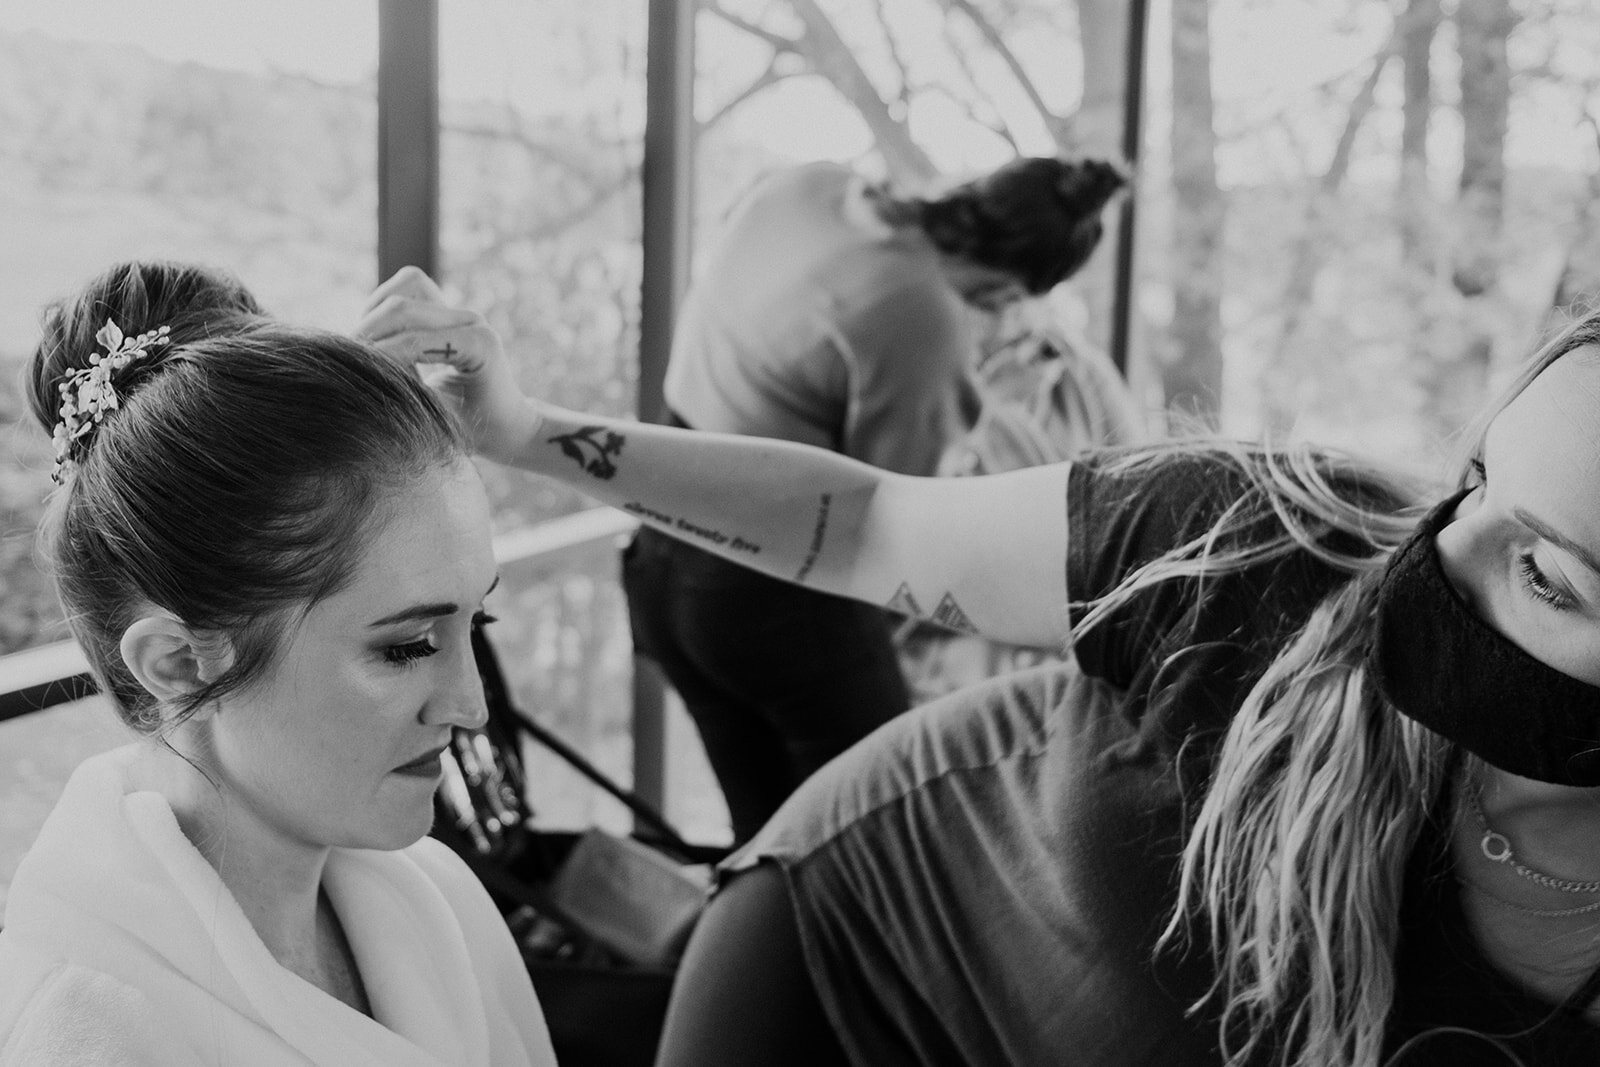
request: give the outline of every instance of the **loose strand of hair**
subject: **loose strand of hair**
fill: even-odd
[[[1277,655],[1229,724],[1180,860],[1178,900],[1156,950],[1204,943],[1216,965],[1212,985],[1190,1010],[1215,1007],[1225,1062],[1238,1067],[1272,1048],[1280,1063],[1297,1067],[1355,1067],[1379,1062],[1394,991],[1392,966],[1406,861],[1445,779],[1440,742],[1380,704],[1362,669],[1378,572],[1391,551],[1412,531],[1424,497],[1422,483],[1338,454],[1208,441],[1141,450],[1109,461],[1108,470],[1126,474],[1178,454],[1219,453],[1246,475],[1250,490],[1227,504],[1209,530],[1127,575],[1109,594],[1083,604],[1076,637],[1103,623],[1141,593],[1166,581],[1202,581],[1304,551],[1352,579],[1314,610],[1293,641]]]
[[[1352,589],[1344,604],[1325,605],[1252,691],[1224,739],[1212,787],[1201,807],[1180,864],[1178,903],[1160,942],[1168,946],[1199,918],[1205,920],[1218,972],[1210,990],[1194,1007],[1220,1002],[1223,1050],[1227,1064],[1244,1064],[1270,1041],[1279,1044],[1279,1062],[1300,1067],[1343,1067],[1377,1062],[1394,993],[1392,964],[1405,864],[1430,807],[1417,796],[1436,798],[1444,779],[1437,743],[1375,703],[1358,662],[1319,663],[1330,644],[1348,658],[1358,650],[1361,589]]]

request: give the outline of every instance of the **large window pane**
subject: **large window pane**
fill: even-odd
[[[39,308],[119,259],[169,257],[231,268],[280,318],[347,329],[375,279],[376,219],[375,134],[376,4],[368,0],[287,0],[269,5],[233,0],[62,0],[54,3],[0,6],[0,228],[6,243],[0,274],[0,482],[0,655],[68,637],[53,595],[35,566],[34,531],[50,481],[49,438],[26,414],[18,389],[23,362],[37,340]],[[126,738],[99,698],[0,723],[0,883],[7,879],[77,761]]]
[[[1600,22],[1594,5],[1503,0],[1326,3],[1249,0],[1173,0],[1173,26],[1162,24],[1153,37],[1152,128],[1158,133],[1141,200],[1154,250],[1141,261],[1147,349],[1172,380],[1197,367],[1221,395],[1216,416],[1233,433],[1292,434],[1412,463],[1423,473],[1439,473],[1453,434],[1573,301],[1591,299],[1596,282],[1595,147],[1592,57]],[[1193,93],[1172,90],[1194,68],[1209,69],[1215,109],[1210,123],[1197,120]],[[1198,202],[1216,209],[1216,230],[1182,229]],[[1210,337],[1200,315],[1206,284],[1214,288],[1216,323]],[[1213,138],[1214,156],[1194,151],[1199,133]],[[1208,188],[1217,195],[1185,200],[1180,191]]]
[[[48,437],[27,416],[18,391],[21,364],[36,340],[39,308],[119,259],[165,257],[204,262],[232,269],[282,318],[319,325],[348,328],[373,282],[376,238],[375,121],[376,5],[371,2],[253,4],[241,0],[144,3],[82,1],[0,7],[0,231],[7,235],[0,265],[0,428],[8,445],[0,463],[0,654],[67,636],[52,597],[33,564],[33,531],[50,480]]]
[[[525,389],[562,405],[616,415],[632,414],[636,392],[640,266],[640,171],[644,114],[646,5],[629,0],[467,0],[440,5],[441,179],[441,279],[454,296],[481,310],[501,333]],[[631,778],[631,644],[618,576],[618,544],[609,538],[551,560],[503,567],[505,580],[490,609],[501,619],[491,631],[519,703],[624,784]],[[530,752],[531,803],[546,824],[626,826],[627,813],[551,756]],[[493,498],[500,532],[519,531],[595,506],[582,495],[550,481],[485,465],[481,467]]]

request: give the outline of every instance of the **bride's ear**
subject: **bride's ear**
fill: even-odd
[[[199,636],[171,614],[155,613],[140,618],[127,627],[121,638],[120,649],[124,662],[142,687],[163,703],[182,700],[216,679],[227,669],[229,657],[218,650],[219,641]]]

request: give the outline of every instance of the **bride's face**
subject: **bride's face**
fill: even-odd
[[[230,842],[241,833],[266,836],[258,845],[397,849],[418,840],[431,826],[433,793],[441,772],[439,756],[455,726],[480,727],[487,715],[470,642],[471,622],[496,580],[488,502],[477,472],[464,460],[450,469],[430,472],[388,501],[389,520],[370,537],[351,583],[317,604],[287,636],[274,664],[260,681],[229,697],[203,722],[208,767],[230,801]]]
[[[1600,350],[1591,347],[1571,351],[1548,366],[1495,419],[1485,439],[1483,485],[1461,501],[1453,521],[1438,534],[1439,556],[1452,583],[1483,619],[1524,650],[1550,667],[1593,685],[1600,685]]]

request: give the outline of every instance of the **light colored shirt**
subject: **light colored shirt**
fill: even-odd
[[[957,404],[965,375],[976,358],[981,314],[966,306],[941,273],[938,252],[917,228],[892,230],[873,216],[860,178],[842,166],[818,162],[778,172],[757,183],[735,210],[683,301],[665,381],[665,400],[695,429],[787,439],[824,447],[885,469],[915,475],[935,474],[941,454],[965,429]]]
[[[132,746],[89,759],[74,773],[13,881],[0,938],[0,1063],[8,1067],[93,1064],[111,1067],[308,1064],[372,1067],[554,1067],[555,1058],[541,1010],[512,937],[489,896],[460,858],[431,838],[395,852],[334,849],[326,864],[323,883],[355,956],[373,1012],[369,1018],[277,963],[212,867],[184,836],[164,796],[130,787],[126,769],[139,752]]]

